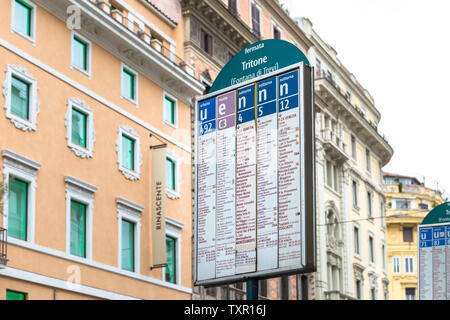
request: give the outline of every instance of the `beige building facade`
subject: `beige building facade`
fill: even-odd
[[[191,299],[192,289],[191,142],[189,133],[191,128],[190,113],[192,98],[204,91],[193,70],[184,61],[184,28],[178,1],[110,0],[51,1],[33,0],[7,0],[0,2],[0,73],[2,86],[0,124],[0,160],[4,185],[0,227],[7,230],[7,262],[0,267],[0,300],[7,298],[42,299]],[[166,241],[168,264],[167,268],[153,268],[151,191],[153,159],[150,147],[167,142],[167,156],[160,170],[166,170]]]
[[[388,270],[390,299],[395,300],[418,300],[418,265],[417,228],[429,212],[435,207],[446,201],[442,191],[438,190],[438,184],[435,189],[419,181],[416,177],[384,172],[383,175],[386,198],[387,209],[386,213],[387,217]]]
[[[394,151],[385,138],[378,130],[381,115],[375,106],[374,100],[368,91],[359,83],[354,75],[339,61],[336,51],[319,36],[313,28],[311,21],[306,18],[298,18],[298,22],[303,31],[313,44],[308,52],[308,59],[315,69],[316,145],[316,222],[317,272],[308,276],[314,299],[366,299],[379,300],[388,299],[387,254],[385,214],[385,198],[382,185],[382,168],[390,161]]]

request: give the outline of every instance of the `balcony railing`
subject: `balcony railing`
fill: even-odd
[[[319,70],[316,70],[315,75],[315,79],[326,79],[336,90],[342,97],[344,99],[358,112],[361,116],[378,134],[387,144],[389,142],[388,141],[385,136],[378,132],[378,125],[373,122],[367,119],[367,118],[364,112],[358,107],[352,104],[349,97],[347,93],[343,91],[334,79],[332,75],[323,71]]]
[[[3,228],[0,228],[0,269],[5,267],[7,263],[7,230]]]
[[[324,292],[326,301],[327,300],[354,300],[354,298],[343,293],[337,290],[333,290],[335,291],[326,291]]]
[[[139,38],[143,42],[147,44],[149,48],[150,48],[162,55],[180,68],[185,72],[198,80],[200,78],[196,76],[194,68],[186,63],[184,60],[179,57],[172,51],[168,48],[164,46],[161,40],[156,38],[152,36],[150,27],[144,25],[144,28],[150,30],[150,32],[143,30],[141,25],[135,21],[133,21],[124,16],[123,12],[117,9],[111,9],[109,2],[104,0],[97,0],[97,4],[102,10],[105,13],[112,17],[112,20],[123,28],[127,29],[135,37]]]

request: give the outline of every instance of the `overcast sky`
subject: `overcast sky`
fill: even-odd
[[[450,0],[444,0],[280,0],[289,10],[292,17],[308,17],[321,38],[337,51],[339,60],[350,70],[374,98],[376,108],[382,113],[378,131],[386,136],[394,151],[394,155],[383,171],[416,176],[422,182],[422,175],[427,177],[427,185],[434,178],[439,184],[439,188],[450,194],[450,123],[449,119],[450,113]]]

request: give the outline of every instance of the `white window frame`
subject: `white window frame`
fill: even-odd
[[[37,81],[24,67],[16,65],[8,65],[6,72],[6,79],[3,85],[3,94],[5,98],[5,104],[4,108],[6,111],[6,116],[15,126],[15,127],[24,131],[35,131],[37,124],[37,116],[40,110],[39,106]],[[29,103],[28,107],[29,119],[25,119],[16,115],[11,112],[12,84],[12,76],[13,76],[30,85],[29,94]]]
[[[31,17],[32,20],[30,25],[31,29],[31,36],[29,36],[16,29],[15,28],[14,24],[15,12],[15,0],[11,0],[11,24],[10,28],[11,34],[15,33],[28,40],[34,45],[32,46],[36,46],[36,13],[37,7],[35,4],[28,0],[20,0],[25,3],[32,8],[32,12]]]
[[[125,272],[134,273],[140,273],[140,240],[141,218],[142,212],[144,211],[144,207],[133,202],[119,197],[115,199],[116,201],[118,213],[118,267],[121,271]],[[134,245],[135,243],[134,251],[134,271],[122,269],[122,220],[126,220],[134,223]]]
[[[168,217],[166,217],[166,235],[175,239],[176,244],[175,248],[176,252],[176,270],[175,281],[174,285],[181,285],[181,268],[182,264],[181,257],[182,257],[181,252],[182,244],[181,239],[182,239],[181,235],[184,224],[178,221]],[[165,281],[165,267],[163,267],[162,276],[162,280]]]
[[[359,191],[359,183],[357,179],[352,179],[352,202],[353,208],[359,211]],[[355,186],[355,190],[354,188]]]
[[[366,194],[367,212],[367,216],[369,220],[369,221],[373,222],[374,216],[374,210],[373,206],[374,200],[374,193],[372,190],[368,189],[367,190]]]
[[[166,195],[171,199],[179,199],[181,196],[181,186],[182,180],[180,167],[180,163],[181,163],[178,157],[174,151],[169,149],[167,149],[166,154],[166,158],[169,158],[174,163],[175,167],[175,190],[168,188],[166,183]]]
[[[382,239],[381,243],[382,253],[381,251],[382,257],[382,267],[383,271],[386,271],[387,269],[387,248],[386,244]]]
[[[280,40],[284,39],[283,38],[283,31],[281,27],[280,27],[278,23],[273,20],[271,20],[272,32],[272,38],[275,39],[274,36],[274,28],[277,28],[279,30],[280,34]]]
[[[376,248],[375,241],[375,236],[370,232],[369,231],[368,240],[368,252],[369,264],[374,265],[375,265],[376,261],[376,253],[375,246]],[[372,248],[371,247],[370,244],[370,239],[372,239]],[[372,249],[372,260],[371,259],[371,249]]]
[[[66,196],[66,252],[71,258],[92,261],[93,225],[93,212],[94,194],[97,190],[97,187],[70,176],[65,176]],[[82,257],[71,254],[70,249],[71,214],[71,201],[73,200],[86,205],[86,257]]]
[[[392,259],[392,268],[393,274],[400,274],[401,272],[401,260],[399,256],[393,256]],[[396,266],[398,267],[398,271],[396,271]]]
[[[414,274],[415,272],[415,268],[414,263],[415,265],[415,260],[413,256],[405,256],[403,260],[404,264],[404,273],[407,274]],[[412,262],[412,270],[409,270],[410,264],[409,266],[409,262]]]
[[[35,222],[36,202],[37,172],[41,166],[41,164],[37,162],[11,151],[6,149],[2,151],[3,163],[3,170],[4,184],[7,186],[10,180],[10,176],[16,177],[21,180],[27,183],[27,233],[26,240],[18,239],[8,236],[8,242],[21,244],[26,243],[34,243],[35,235]],[[3,227],[8,230],[8,211],[9,193],[4,191],[3,200]]]
[[[122,173],[126,179],[131,180],[140,180],[140,172],[141,166],[143,162],[143,156],[141,152],[140,143],[140,138],[138,134],[131,127],[127,126],[120,126],[118,132],[118,138],[116,142],[116,150],[118,158],[118,168]],[[134,146],[134,170],[130,170],[122,165],[122,137],[123,135],[127,136],[135,141]]]
[[[71,32],[71,39],[70,37],[71,43],[70,45],[71,49],[71,64],[70,68],[75,69],[88,76],[89,80],[91,80],[92,58],[92,45],[91,41],[77,32],[73,30]],[[87,62],[86,60],[87,66],[87,70],[85,70],[74,64],[74,45],[73,45],[75,36],[76,37],[83,41],[87,46],[87,58],[86,56]]]
[[[134,104],[138,107],[138,91],[139,76],[138,72],[131,68],[127,65],[123,63],[121,63],[120,76],[120,81],[121,85],[120,90],[120,97]],[[124,69],[126,69],[132,73],[134,74],[134,78],[135,98],[133,99],[129,98],[125,93],[124,90],[123,75]]]
[[[178,128],[178,99],[175,98],[175,97],[164,91],[163,94],[163,123],[164,123],[176,129]],[[174,123],[171,123],[167,116],[169,116],[166,111],[165,104],[166,97],[173,101],[174,103]]]
[[[68,142],[68,147],[72,149],[76,156],[83,158],[92,158],[94,150],[94,144],[96,137],[95,129],[94,124],[94,119],[93,110],[91,110],[83,100],[76,98],[69,98],[67,105],[67,111],[65,117],[66,134],[66,138]],[[86,128],[86,148],[72,142],[72,112],[73,108],[77,109],[83,113],[87,115]]]
[[[358,257],[359,259],[361,256],[361,235],[360,230],[361,230],[359,225],[354,225],[353,232],[353,242],[354,246],[353,250],[354,256]],[[358,231],[358,237],[357,241],[358,247],[357,245],[358,252],[355,251],[356,247],[355,238],[355,229],[359,230]]]

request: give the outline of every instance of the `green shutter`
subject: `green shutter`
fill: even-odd
[[[70,254],[82,257],[86,257],[86,205],[72,200],[71,203],[70,231]]]
[[[27,119],[29,118],[29,106],[30,86],[29,84],[13,76],[12,75],[11,82],[11,112],[16,115],[22,118]]]
[[[26,300],[26,294],[24,293],[17,292],[8,290],[6,290],[6,300]]]
[[[124,68],[122,71],[122,79],[123,93],[121,93],[130,99],[134,100],[135,98],[135,75],[130,71]]]
[[[123,166],[131,170],[134,170],[134,143],[135,141],[125,136],[122,136],[122,166]]]
[[[73,40],[73,64],[82,69],[86,71],[87,71],[88,67],[87,66],[87,60],[88,44],[84,42],[76,37],[74,37]]]
[[[122,254],[121,252],[122,269],[132,271],[134,271],[134,256],[135,252],[134,243],[134,224],[126,220],[122,220],[122,241],[121,246]]]
[[[175,177],[175,162],[168,158],[166,158],[166,187],[170,188],[172,190],[176,190]]]
[[[25,35],[30,36],[31,36],[31,26],[32,8],[25,3],[19,0],[16,0],[14,6],[14,29]]]
[[[166,120],[170,122],[171,124],[175,124],[175,102],[169,98],[167,97],[165,97],[165,102],[166,116],[167,116]]]
[[[72,109],[72,130],[71,135],[72,143],[74,143],[83,147],[86,147],[87,125],[87,115],[81,112],[76,109]]]
[[[172,283],[176,283],[176,249],[175,244],[176,246],[176,240],[170,237],[166,237],[166,248],[167,266],[165,269],[165,280]]]
[[[8,212],[8,235],[15,238],[23,240],[27,240],[27,207],[28,185],[27,183],[12,177],[11,178],[12,180],[9,185]]]

